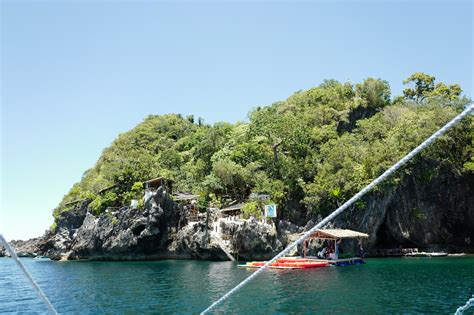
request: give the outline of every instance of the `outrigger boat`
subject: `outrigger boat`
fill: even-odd
[[[333,266],[343,266],[365,264],[363,257],[352,257],[340,259],[338,253],[338,243],[344,239],[357,239],[366,238],[370,235],[363,233],[345,229],[325,229],[323,230],[318,230],[309,237],[304,243],[303,257],[286,257],[278,259],[276,262],[272,263],[269,267],[273,269],[308,269]],[[330,242],[334,241],[334,251],[328,254],[327,253],[328,258],[312,257],[306,257],[308,241],[312,239],[319,239],[326,240]],[[267,261],[253,261],[237,266],[244,268],[259,268],[265,265]],[[360,252],[359,256],[363,256]]]

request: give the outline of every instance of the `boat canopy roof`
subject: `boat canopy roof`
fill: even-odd
[[[337,239],[358,238],[365,238],[369,237],[369,235],[365,233],[360,232],[347,229],[322,229],[315,232],[310,236],[311,238],[328,239]]]

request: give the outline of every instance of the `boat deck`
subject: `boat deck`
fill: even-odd
[[[308,256],[304,258],[302,257],[288,257],[284,259],[307,259],[311,261],[318,262],[326,262],[331,265],[341,266],[352,265],[361,264],[365,264],[364,260],[362,258],[358,257],[343,258],[334,260],[326,259],[321,259],[318,257],[310,256]]]
[[[350,257],[352,258],[347,258],[334,260],[330,261],[329,262],[337,266],[343,266],[354,265],[365,264],[364,260],[362,258],[358,257]]]

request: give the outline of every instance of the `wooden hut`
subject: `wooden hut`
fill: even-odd
[[[332,248],[334,251],[332,254],[331,259],[338,260],[338,241],[342,241],[344,239],[357,239],[368,238],[369,236],[368,234],[360,232],[347,229],[321,229],[316,231],[310,236],[308,238],[304,243],[304,256],[306,256],[307,248],[307,241],[314,239],[318,239],[327,240],[334,243]]]
[[[188,203],[193,201],[197,201],[197,200],[199,197],[199,195],[195,195],[190,193],[184,192],[185,193],[179,192],[175,194],[173,194],[173,199],[178,202],[183,202]]]
[[[197,200],[199,197],[199,195],[195,195],[190,193],[184,192],[179,192],[175,194],[173,194],[173,198],[175,202],[176,202],[187,209],[187,220],[190,222],[195,222],[200,221],[201,217],[199,211],[197,207]]]
[[[318,230],[311,235],[310,238],[314,238],[330,240],[344,239],[365,238],[369,237],[369,235],[365,233],[360,232],[347,229],[320,229],[322,230]]]
[[[240,218],[241,212],[243,205],[243,203],[239,203],[237,204],[231,205],[225,208],[220,209],[220,215],[223,217],[235,217]]]
[[[159,188],[161,186],[166,189],[168,193],[172,194],[172,181],[163,177],[156,177],[158,178],[151,179],[144,182],[143,183],[143,188],[146,190],[155,190]]]

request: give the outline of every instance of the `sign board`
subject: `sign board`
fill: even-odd
[[[273,218],[277,217],[277,205],[273,204],[269,205],[265,205],[264,209],[265,211],[265,217],[268,217]]]

